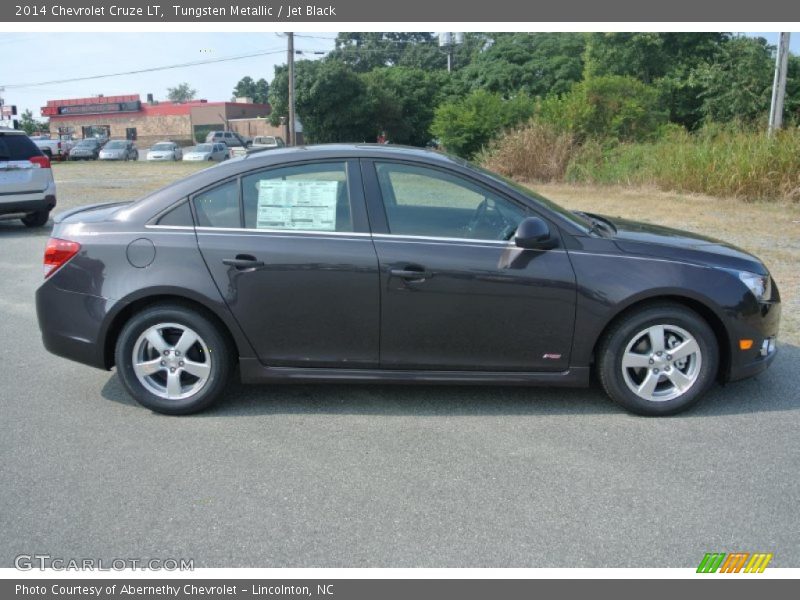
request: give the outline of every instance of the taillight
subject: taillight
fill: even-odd
[[[27,160],[40,168],[49,169],[51,168],[51,162],[47,156],[32,156]]]
[[[70,260],[79,252],[81,245],[77,242],[65,240],[57,238],[50,238],[46,245],[44,255],[44,275],[45,279]]]

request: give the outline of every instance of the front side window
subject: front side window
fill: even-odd
[[[353,232],[347,176],[346,163],[319,163],[272,169],[242,177],[242,193],[245,227],[253,229]]]
[[[507,240],[512,237],[518,225],[526,216],[525,209],[485,188],[459,176],[432,168],[396,163],[376,163],[376,170],[384,205],[390,233],[400,235],[474,239],[485,240]]]

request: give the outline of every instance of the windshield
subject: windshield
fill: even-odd
[[[172,145],[168,143],[158,143],[158,144],[153,145],[152,150],[157,151],[169,151],[173,149]]]
[[[198,152],[211,152],[212,150],[212,145],[210,144],[200,144],[196,146],[195,151]]]
[[[126,147],[126,143],[122,141],[113,141],[106,144],[105,149],[123,149]]]
[[[262,144],[268,144],[272,145],[276,144],[276,141],[274,137],[260,137],[262,138],[257,138],[257,143]]]
[[[76,145],[79,147],[91,147],[97,145],[97,142],[94,140],[83,140]]]

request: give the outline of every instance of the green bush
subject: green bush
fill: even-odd
[[[471,158],[502,131],[530,118],[535,108],[534,102],[526,95],[519,95],[507,100],[499,94],[491,93],[484,90],[476,90],[462,99],[444,103],[436,109],[431,131],[448,151],[467,158]]]
[[[571,133],[580,141],[587,140],[643,141],[656,138],[661,127],[667,123],[668,113],[662,106],[659,90],[631,77],[610,75],[598,77],[592,77],[574,85],[570,91],[564,95],[547,97],[540,102],[537,108],[537,119]]]

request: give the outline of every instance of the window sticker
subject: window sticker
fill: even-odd
[[[336,231],[336,208],[338,181],[301,180],[260,180],[258,186],[257,229],[276,229]]]

